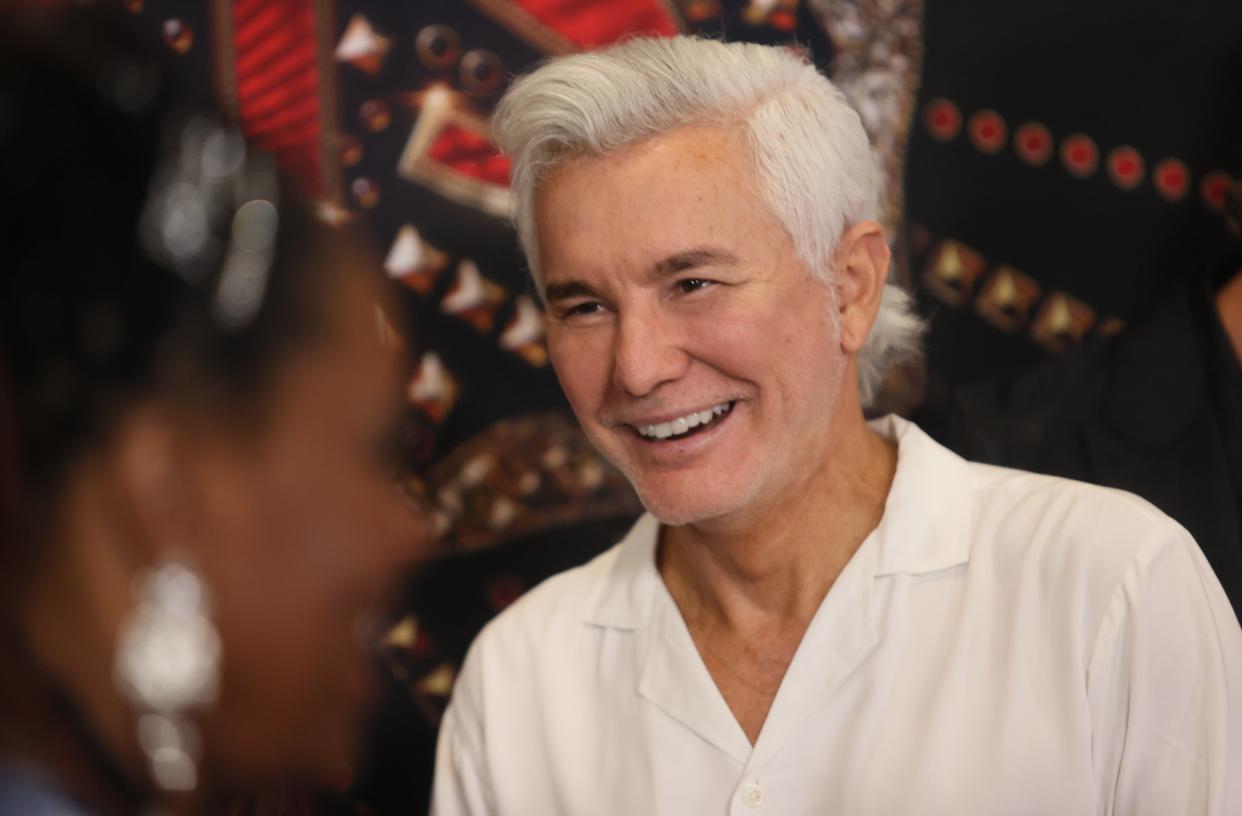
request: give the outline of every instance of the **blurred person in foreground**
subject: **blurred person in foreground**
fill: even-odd
[[[877,179],[864,130],[840,93],[810,65],[785,49],[677,38],[633,41],[606,50],[556,59],[513,85],[494,116],[497,139],[512,161],[518,232],[546,307],[549,352],[566,395],[588,436],[631,480],[649,512],[616,548],[528,593],[482,631],[465,662],[441,731],[433,807],[438,816],[546,813],[866,813],[1233,814],[1242,809],[1242,633],[1216,578],[1189,533],[1152,506],[1125,492],[964,461],[900,418],[863,419],[887,362],[917,348],[920,324],[889,275],[889,250],[875,216]]]
[[[413,537],[386,463],[397,415],[398,347],[376,329],[384,294],[352,238],[322,226],[264,156],[248,150],[240,134],[194,103],[147,47],[107,15],[33,11],[0,18],[0,265],[0,441],[3,609],[0,653],[0,814],[200,812],[232,797],[288,783],[335,784],[346,769],[369,693],[368,625]]]

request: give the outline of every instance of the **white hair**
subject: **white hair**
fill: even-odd
[[[575,157],[602,155],[659,136],[687,124],[717,124],[742,128],[755,165],[760,197],[788,232],[799,255],[811,273],[831,284],[833,250],[847,226],[878,216],[880,175],[860,118],[841,92],[810,63],[786,48],[683,37],[633,39],[602,50],[555,58],[514,82],[497,107],[492,123],[496,144],[511,158],[515,225],[537,287],[542,291],[534,201],[541,183],[558,164]],[[884,288],[877,318],[858,357],[859,389],[864,406],[873,402],[889,362],[917,351],[923,327],[908,293],[891,279]]]

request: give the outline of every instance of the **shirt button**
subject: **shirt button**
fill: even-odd
[[[762,787],[757,783],[752,783],[747,785],[742,789],[740,798],[745,805],[752,808],[758,808],[764,803],[764,792]]]

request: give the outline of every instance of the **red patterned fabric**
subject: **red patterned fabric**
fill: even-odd
[[[447,126],[428,152],[429,158],[449,166],[455,170],[473,178],[501,186],[508,186],[510,165],[508,159],[500,155],[494,146],[485,138],[459,127]]]
[[[516,0],[516,4],[547,26],[553,29],[580,48],[586,48],[608,44],[624,36],[638,33],[669,36],[678,33],[678,27],[667,7],[659,0],[625,0],[618,2],[601,3],[596,0]]]
[[[232,7],[234,65],[238,111],[246,133],[263,147],[277,153],[283,165],[303,181],[312,197],[325,193],[325,175],[320,152],[321,108],[321,80],[317,55],[316,11],[312,0],[236,0]]]

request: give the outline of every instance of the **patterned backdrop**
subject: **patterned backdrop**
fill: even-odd
[[[408,455],[420,476],[410,483],[434,517],[442,559],[416,578],[384,644],[390,694],[373,730],[369,760],[354,775],[352,795],[381,812],[420,812],[426,800],[435,729],[465,647],[484,622],[536,581],[592,555],[616,539],[640,508],[622,477],[595,454],[574,425],[548,365],[538,307],[506,216],[508,165],[489,142],[487,115],[512,76],[546,57],[599,46],[633,34],[697,33],[785,45],[805,53],[843,87],[863,117],[885,177],[883,219],[895,249],[898,273],[932,321],[926,368],[891,372],[887,404],[909,407],[925,388],[937,400],[956,385],[1015,375],[1094,338],[1117,333],[1172,285],[1212,260],[1227,242],[1223,216],[1231,184],[1242,169],[1242,5],[1233,0],[1188,0],[1179,4],[1117,0],[1060,0],[983,7],[959,0],[854,0],[211,0],[128,0],[123,4],[198,75],[212,82],[225,106],[307,186],[327,220],[360,219],[370,231],[387,274],[399,283],[420,354],[406,392],[419,428]]]

